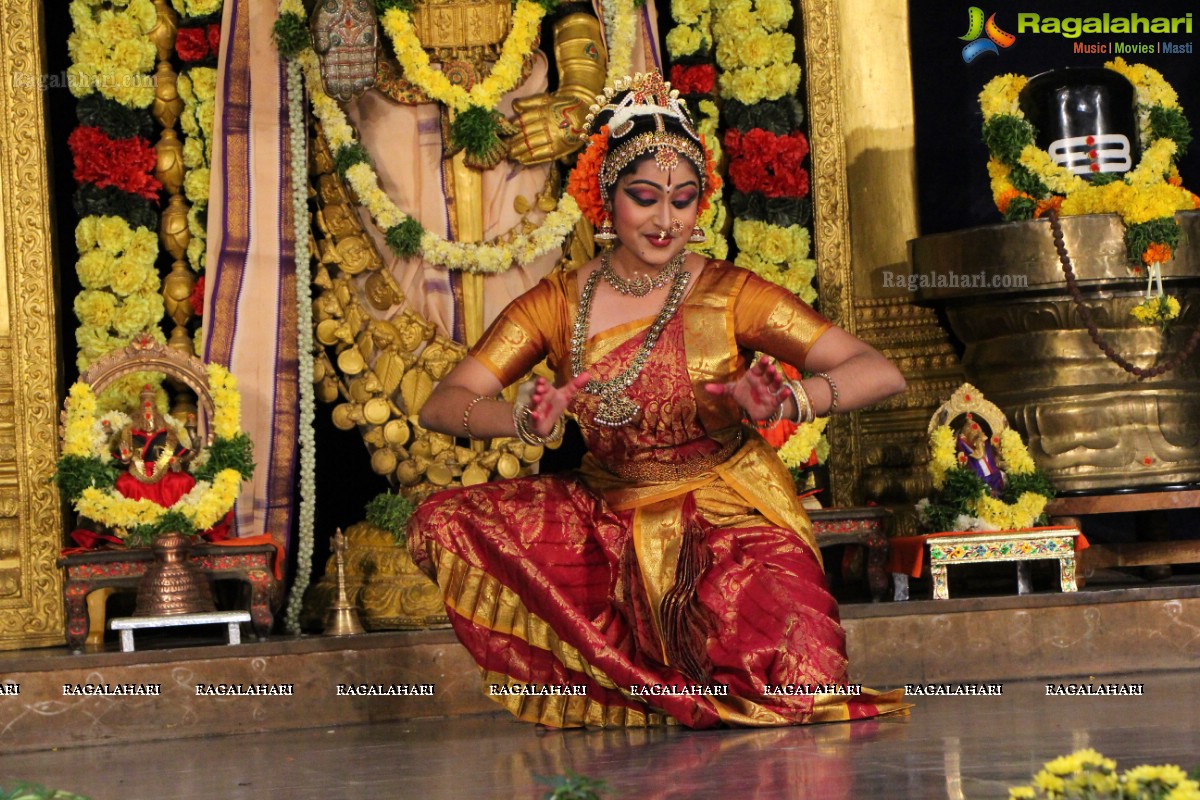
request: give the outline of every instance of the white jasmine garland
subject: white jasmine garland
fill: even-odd
[[[313,347],[311,290],[311,255],[309,249],[310,228],[307,201],[307,181],[306,130],[303,105],[303,77],[300,63],[294,60],[287,64],[287,80],[290,147],[292,170],[292,198],[295,238],[295,271],[297,306],[299,385],[299,421],[300,465],[298,527],[299,532],[297,568],[285,615],[286,630],[295,636],[300,633],[299,621],[304,595],[310,581],[314,543],[315,493],[315,404],[312,355]]]
[[[453,270],[492,274],[504,272],[515,263],[528,264],[558,246],[580,220],[581,213],[573,198],[564,192],[557,205],[534,231],[520,233],[507,242],[508,234],[501,235],[494,243],[464,243],[451,241],[425,230],[420,243],[420,257],[427,262]],[[305,86],[332,151],[356,142],[356,135],[340,106],[324,92],[318,60],[312,48],[306,48],[295,59],[302,67]],[[605,6],[605,26],[609,52],[609,81],[631,72],[637,14],[632,0],[617,0]],[[370,164],[362,163],[347,169],[346,180],[380,229],[386,231],[402,223],[409,218],[379,186],[378,177]],[[280,0],[279,14],[294,14],[302,18],[307,16],[300,0]]]

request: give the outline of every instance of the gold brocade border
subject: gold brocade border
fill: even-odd
[[[545,621],[528,611],[519,597],[489,574],[435,544],[430,544],[437,567],[438,583],[448,610],[488,630],[520,639],[531,646],[550,652],[567,669],[587,676],[603,687],[615,691],[623,691],[601,670],[587,662],[576,648],[561,640]],[[667,724],[666,715],[618,706],[608,706],[589,698],[554,696],[532,698],[520,695],[494,695],[493,699],[520,719],[558,727],[587,726],[642,726]],[[509,676],[481,669],[486,684],[514,685],[520,682]],[[570,720],[565,715],[572,711],[579,714]]]
[[[818,265],[819,311],[853,335],[857,332],[853,300],[846,155],[843,127],[839,44],[840,40],[837,0],[800,0],[803,22],[805,86],[807,90],[814,227],[814,256]],[[831,490],[835,507],[853,505],[852,496],[861,474],[860,451],[861,428],[859,414],[834,416],[827,430],[831,451],[837,455],[829,460]]]
[[[59,495],[47,478],[53,473],[58,449],[57,412],[59,401],[56,306],[50,213],[47,131],[42,88],[44,37],[42,4],[36,0],[13,0],[2,10],[4,35],[0,43],[0,75],[6,84],[0,92],[0,310],[0,420],[0,427],[12,449],[0,469],[0,527],[13,532],[0,555],[0,570],[16,574],[17,583],[0,598],[0,649],[58,645],[64,642],[62,576],[55,563],[62,543],[62,521]]]

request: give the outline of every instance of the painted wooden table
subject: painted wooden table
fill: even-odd
[[[870,596],[874,602],[879,602],[887,591],[888,577],[886,566],[888,559],[888,537],[893,517],[892,511],[884,507],[874,506],[833,508],[808,511],[818,546],[822,547],[844,544],[860,545],[866,549],[866,573]]]
[[[124,550],[102,550],[71,554],[60,558],[57,564],[65,570],[64,591],[67,619],[67,644],[74,652],[81,652],[90,629],[97,628],[101,635],[104,629],[104,600],[113,589],[136,589],[139,580],[154,559],[149,547]],[[198,545],[190,552],[189,561],[212,579],[237,579],[249,584],[251,625],[258,640],[265,640],[269,635],[280,598],[280,588],[274,572],[275,547],[271,545],[234,546]]]
[[[931,537],[928,541],[930,570],[933,583],[933,599],[948,599],[947,567],[959,564],[1013,562],[1017,564],[1019,595],[1031,592],[1030,562],[1034,560],[1055,560],[1059,562],[1061,588],[1063,592],[1076,592],[1075,539],[1081,533],[1075,528],[1047,528],[1038,530],[973,533],[956,536]]]

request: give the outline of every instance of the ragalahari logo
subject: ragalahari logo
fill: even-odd
[[[969,43],[963,48],[962,57],[965,63],[970,63],[984,53],[999,55],[999,48],[1009,48],[1016,40],[1015,36],[1002,30],[995,22],[995,13],[985,19],[985,13],[981,8],[973,6],[968,9],[968,33],[958,38]]]

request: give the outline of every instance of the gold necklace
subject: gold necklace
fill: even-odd
[[[639,274],[631,280],[624,279],[615,272],[611,262],[611,251],[606,250],[601,255],[601,267],[599,272],[606,282],[621,294],[629,296],[644,297],[652,291],[659,289],[678,274],[686,257],[686,251],[682,251],[678,254],[662,269],[654,277],[649,277]]]
[[[691,274],[687,271],[676,269],[670,293],[656,318],[648,330],[629,367],[619,374],[604,381],[589,380],[583,391],[601,398],[592,421],[602,426],[616,428],[633,422],[642,410],[638,404],[626,396],[625,392],[638,378],[663,330],[678,309]],[[573,376],[577,377],[584,372],[583,355],[594,292],[602,271],[598,269],[591,274],[581,293],[579,310],[573,329],[571,343],[571,364]]]

